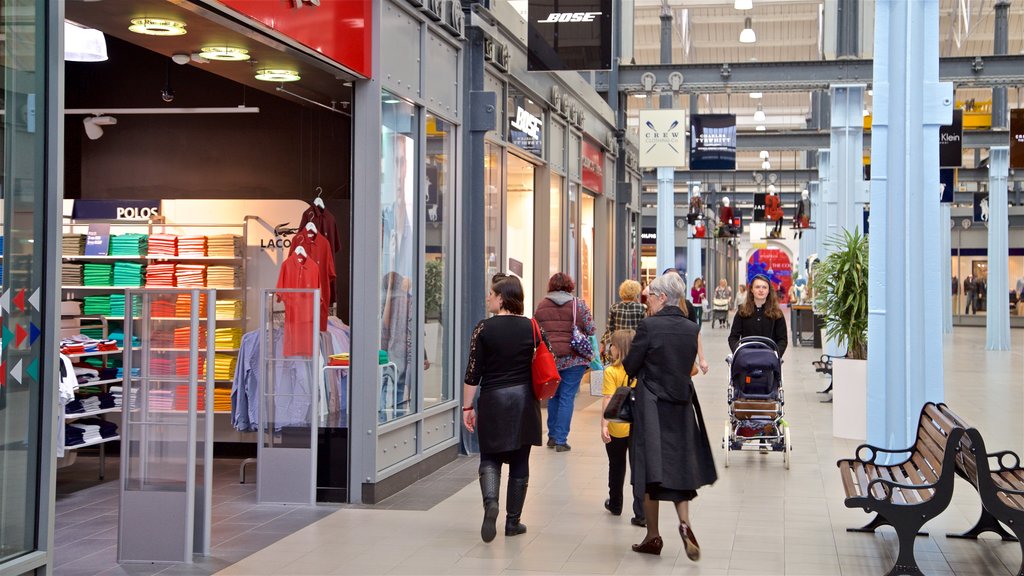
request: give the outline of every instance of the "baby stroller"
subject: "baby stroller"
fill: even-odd
[[[713,313],[712,322],[712,329],[716,326],[723,327],[727,326],[728,312],[730,300],[729,298],[715,298],[712,302],[712,309]]]
[[[729,466],[730,451],[757,450],[762,453],[782,451],[786,470],[790,468],[791,434],[788,424],[784,419],[784,393],[782,387],[781,363],[775,342],[769,338],[754,336],[741,339],[731,359],[730,380],[728,391],[729,418],[725,425],[723,441],[725,467]]]

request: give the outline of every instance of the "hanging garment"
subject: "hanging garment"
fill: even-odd
[[[332,254],[338,252],[341,247],[341,239],[334,216],[329,212],[324,209],[312,204],[308,209],[303,212],[302,219],[299,226],[299,230],[304,230],[307,223],[312,222],[316,227],[318,232],[324,236],[330,243]]]
[[[281,293],[276,297],[285,304],[285,313],[284,356],[311,356],[313,348],[313,304],[312,295],[297,293]],[[276,287],[280,289],[322,289],[317,265],[312,259],[296,253],[287,258],[282,265]]]

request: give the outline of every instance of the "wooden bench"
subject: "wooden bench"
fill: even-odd
[[[983,438],[977,429],[969,428],[959,441],[959,449],[957,455],[957,468],[963,471],[966,478],[977,490],[981,498],[983,509],[983,521],[986,513],[996,525],[1001,522],[1009,526],[1020,543],[1024,554],[1024,473],[1019,456],[1015,452],[1005,451],[987,454]],[[1016,576],[1024,576],[1024,556],[1022,561]],[[994,461],[995,469],[990,464],[990,459]]]
[[[903,574],[923,576],[914,556],[914,540],[923,525],[946,509],[951,499],[956,470],[956,457],[964,429],[944,410],[945,406],[927,402],[922,409],[914,445],[902,450],[889,450],[865,444],[858,446],[854,458],[837,461],[846,495],[845,505],[850,508],[861,508],[870,513],[876,513],[875,519],[859,531],[872,531],[882,525],[890,525],[897,531],[900,552],[888,576]],[[891,464],[880,463],[877,459],[880,454],[906,454],[905,459]]]
[[[818,392],[820,394],[826,394],[831,392],[833,388],[832,376],[833,374],[833,360],[836,358],[845,358],[845,356],[836,356],[834,357],[823,353],[817,361],[812,361],[812,366],[814,366],[816,372],[827,375],[830,379],[829,384],[825,389]]]

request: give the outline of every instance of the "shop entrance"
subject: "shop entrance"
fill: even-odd
[[[508,182],[507,193],[506,234],[505,242],[507,270],[521,278],[524,290],[524,309],[533,311],[534,307],[534,226],[535,165],[515,155],[509,154],[508,159]]]

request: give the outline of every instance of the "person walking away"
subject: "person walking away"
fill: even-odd
[[[636,280],[627,279],[620,284],[618,292],[621,300],[609,308],[606,330],[603,334],[600,342],[602,361],[606,366],[612,362],[608,353],[608,349],[612,335],[618,330],[634,330],[647,311],[646,306],[639,302],[641,287]]]
[[[963,288],[965,300],[965,315],[972,313],[976,314],[977,310],[975,296],[977,285],[972,275],[968,275],[963,282]]]
[[[686,319],[676,304],[684,295],[686,287],[677,274],[665,274],[651,282],[649,306],[653,314],[640,322],[630,349],[622,363],[627,375],[638,379],[631,432],[632,444],[631,459],[633,482],[645,488],[644,506],[647,533],[642,542],[631,547],[637,553],[659,555],[664,544],[659,529],[659,501],[672,501],[678,518],[678,529],[687,556],[692,562],[700,559],[700,547],[694,533],[689,513],[689,501],[697,496],[697,489],[716,482],[717,474],[697,394],[692,379],[697,358],[698,327]]]
[[[615,516],[621,515],[623,504],[623,484],[625,480],[626,467],[630,441],[630,427],[629,423],[609,422],[603,418],[604,410],[616,389],[621,386],[635,386],[635,380],[628,379],[621,363],[622,359],[628,354],[635,331],[631,329],[621,329],[612,334],[609,345],[610,362],[606,365],[602,391],[603,397],[601,425],[601,437],[605,445],[609,463],[609,473],[608,477],[609,497],[604,504],[605,509]],[[633,483],[633,516],[631,520],[632,525],[642,526],[646,524],[643,507],[643,488]]]
[[[778,305],[777,297],[767,276],[759,274],[752,279],[746,300],[739,308],[733,320],[728,342],[731,350],[735,351],[741,338],[749,336],[762,336],[772,339],[777,345],[779,357],[782,357],[787,347],[788,331],[784,315]]]
[[[567,443],[576,396],[583,376],[591,359],[580,355],[571,345],[575,325],[586,338],[594,334],[596,330],[590,309],[583,300],[574,297],[575,284],[569,274],[558,272],[549,279],[548,293],[535,308],[535,318],[551,340],[551,350],[555,357],[561,380],[555,396],[547,402],[548,446],[559,452],[571,451],[571,446]]]
[[[702,326],[703,319],[704,305],[706,298],[706,288],[703,279],[699,277],[694,280],[694,282],[691,291],[691,297],[695,310],[698,327]]]
[[[526,496],[529,477],[529,458],[532,446],[541,446],[542,435],[540,406],[532,387],[532,362],[538,334],[547,344],[547,339],[542,330],[535,331],[533,321],[523,316],[523,290],[519,278],[507,276],[491,284],[486,299],[488,312],[495,315],[478,323],[472,335],[463,393],[463,423],[469,432],[477,431],[480,447],[479,479],[484,509],[481,537],[484,542],[490,542],[496,537],[496,520],[499,512],[498,501],[502,464],[508,465],[509,475],[506,496],[506,511],[505,536],[515,536],[526,532],[526,526],[520,520]],[[474,410],[473,400],[477,386],[481,391]]]

